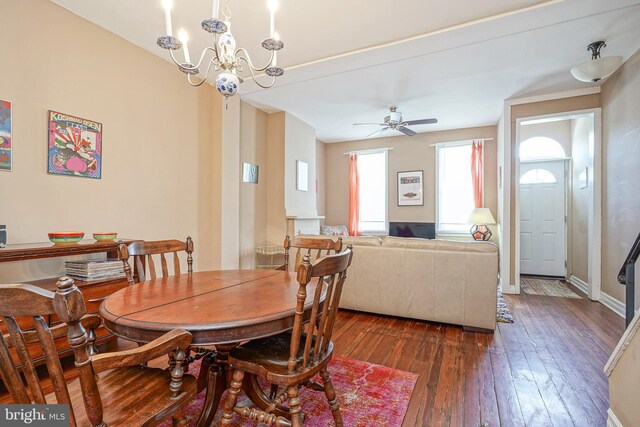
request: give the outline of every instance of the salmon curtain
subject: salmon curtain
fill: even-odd
[[[472,145],[471,164],[471,170],[473,190],[474,200],[474,204],[477,209],[483,207],[483,141],[476,141],[474,140]]]
[[[359,179],[357,163],[358,154],[350,154],[350,172],[349,213],[349,234],[352,236],[358,236],[362,234],[359,228],[360,220],[359,193]]]

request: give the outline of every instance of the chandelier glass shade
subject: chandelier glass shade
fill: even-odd
[[[234,96],[238,91],[240,85],[243,81],[241,76],[246,70],[256,84],[263,88],[268,88],[274,85],[277,78],[283,75],[284,70],[277,66],[277,54],[284,46],[275,29],[275,12],[278,6],[277,0],[269,0],[268,5],[270,13],[270,36],[262,41],[261,46],[270,52],[270,59],[266,65],[258,67],[253,64],[247,51],[243,48],[237,48],[235,39],[231,32],[231,15],[228,4],[228,0],[222,12],[223,19],[219,19],[219,0],[213,0],[213,10],[212,17],[204,19],[201,23],[201,28],[214,37],[212,45],[204,49],[196,63],[192,62],[188,46],[188,35],[184,28],[180,30],[177,37],[173,35],[171,19],[172,0],[161,0],[165,13],[165,34],[158,37],[157,42],[158,46],[169,51],[172,61],[177,65],[179,70],[186,74],[188,82],[193,86],[199,86],[203,84],[212,72],[218,72],[215,82],[215,86],[219,93],[226,97]],[[267,82],[259,81],[255,73],[263,73],[270,78]],[[176,51],[183,50],[183,60],[178,60]],[[200,76],[199,82],[192,80],[193,76]],[[202,68],[205,74],[200,74]]]
[[[593,43],[588,46],[588,50],[592,52],[592,59],[576,66],[571,69],[571,74],[578,80],[584,82],[596,82],[607,77],[615,72],[622,63],[623,61],[623,56],[616,56],[600,57],[600,50],[607,45],[603,41],[599,41]]]

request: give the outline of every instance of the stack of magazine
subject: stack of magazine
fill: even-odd
[[[125,277],[122,260],[114,259],[107,259],[105,260],[91,260],[69,261],[65,262],[65,267],[67,275],[72,278],[82,281],[104,280],[107,279]]]

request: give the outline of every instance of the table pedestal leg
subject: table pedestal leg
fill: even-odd
[[[198,391],[202,390],[202,386],[206,386],[206,396],[202,411],[197,423],[197,427],[209,427],[213,425],[213,421],[223,393],[227,387],[230,379],[228,372],[229,368],[227,363],[229,351],[238,344],[231,344],[233,345],[216,346],[216,353],[209,354],[203,358],[201,369],[198,379]]]

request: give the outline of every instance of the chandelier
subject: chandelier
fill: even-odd
[[[262,47],[271,52],[270,59],[264,67],[256,67],[252,62],[247,51],[243,48],[236,48],[236,42],[231,32],[231,13],[227,1],[222,11],[223,19],[219,19],[219,0],[213,0],[213,8],[212,17],[202,20],[201,25],[203,30],[213,35],[213,45],[204,49],[197,63],[192,63],[188,47],[188,33],[183,29],[179,30],[177,37],[173,35],[171,18],[172,0],[162,0],[162,4],[165,14],[165,28],[166,34],[159,37],[156,42],[160,47],[169,51],[171,58],[181,71],[186,74],[189,84],[195,87],[203,85],[212,69],[216,72],[220,72],[217,76],[215,81],[217,91],[227,99],[237,93],[240,85],[243,81],[240,76],[246,68],[250,73],[251,77],[261,88],[269,88],[274,85],[276,78],[284,74],[284,70],[277,66],[277,52],[285,46],[279,38],[275,30],[275,12],[278,7],[278,0],[268,0],[268,8],[270,12],[270,36],[261,42]],[[259,82],[255,74],[262,72],[271,77],[270,83]],[[206,65],[206,71],[199,82],[194,82],[191,77],[201,74],[199,69]],[[177,60],[175,51],[183,49],[183,61]],[[211,53],[210,58],[205,60],[209,52]]]

